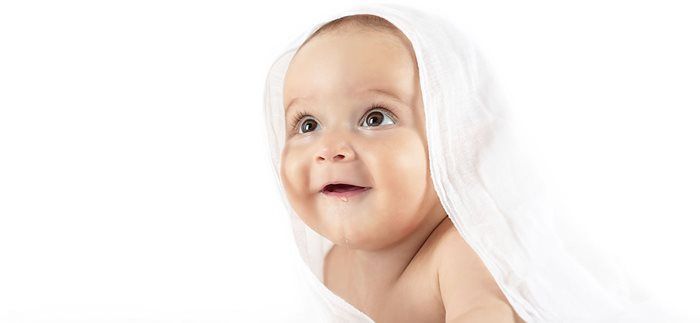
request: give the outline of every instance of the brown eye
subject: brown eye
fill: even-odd
[[[304,133],[314,130],[316,128],[317,124],[313,119],[308,119],[301,123],[301,132]]]
[[[365,122],[363,122],[363,126],[376,127],[386,123],[383,122],[387,121],[390,122],[387,124],[394,124],[394,121],[383,112],[380,110],[373,110],[373,111],[369,113],[365,119]]]

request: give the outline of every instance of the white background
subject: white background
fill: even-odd
[[[355,3],[347,1],[242,2],[222,1],[0,1],[0,322],[168,322],[281,321],[299,314],[299,284],[292,266],[296,254],[288,219],[274,182],[262,115],[265,73],[286,45],[324,15]],[[534,140],[531,149],[562,199],[590,231],[592,241],[614,254],[669,306],[689,311],[697,298],[698,247],[700,160],[699,148],[700,22],[692,1],[430,1],[401,2],[442,16],[470,32],[495,69],[513,108],[524,123],[523,138]]]

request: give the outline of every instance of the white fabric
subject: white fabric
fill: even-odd
[[[430,168],[435,189],[444,208],[460,234],[479,256],[517,313],[527,322],[678,322],[659,309],[655,309],[643,293],[631,289],[623,274],[587,248],[575,248],[579,243],[573,231],[555,214],[533,165],[529,165],[521,144],[516,142],[507,106],[502,97],[484,59],[463,32],[442,19],[405,6],[384,4],[364,4],[330,15],[313,25],[290,44],[269,70],[265,95],[265,113],[271,157],[279,189],[290,217],[301,260],[299,270],[310,288],[311,308],[305,321],[313,320],[311,315],[324,322],[373,322],[369,317],[336,295],[323,285],[323,260],[332,243],[308,227],[290,206],[280,180],[280,155],[284,145],[283,79],[290,60],[304,40],[324,24],[339,17],[355,14],[371,14],[383,17],[398,27],[412,43],[416,55],[424,104]]]

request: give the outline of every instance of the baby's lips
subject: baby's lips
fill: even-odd
[[[320,187],[318,191],[323,192],[330,188],[332,189],[335,188],[343,189],[343,186],[347,186],[347,188],[349,188],[353,186],[361,189],[370,188],[368,187],[351,181],[335,180],[336,181],[331,181],[327,182]]]
[[[323,189],[324,192],[342,192],[359,190],[366,189],[364,188],[366,187],[349,184],[340,183],[338,184],[332,184],[326,185]]]

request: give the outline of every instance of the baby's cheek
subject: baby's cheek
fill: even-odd
[[[381,215],[382,226],[391,224],[396,233],[402,235],[412,230],[419,216],[417,213],[425,199],[426,181],[426,155],[421,139],[413,132],[404,132],[401,136],[389,142],[380,150],[375,150],[373,160],[377,165],[372,168],[377,184],[378,204],[375,206]]]
[[[291,152],[285,150],[281,158],[280,170],[282,182],[285,192],[293,205],[298,204],[301,191],[301,186],[305,182],[301,173],[301,166],[296,156]]]
[[[284,190],[289,196],[290,192],[290,184],[291,180],[289,174],[290,174],[289,170],[288,159],[286,150],[283,150],[280,161],[280,175]]]
[[[393,167],[390,168],[394,174],[390,175],[395,179],[394,183],[403,190],[403,194],[410,194],[402,198],[416,199],[416,195],[424,190],[425,183],[425,178],[427,167],[427,157],[422,143],[417,136],[412,136],[394,145],[395,150],[392,154],[392,161]]]
[[[310,181],[311,176],[309,175],[310,167],[309,163],[304,160],[296,150],[290,150],[283,153],[281,159],[281,164],[280,168],[282,183],[284,187],[285,193],[289,201],[291,206],[300,218],[310,226],[314,227],[315,216],[314,207],[314,196]]]

